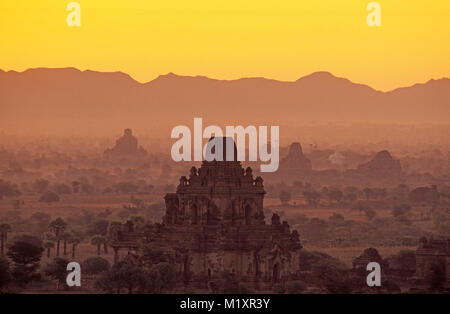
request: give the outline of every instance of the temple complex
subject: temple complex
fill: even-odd
[[[136,158],[143,157],[148,154],[142,146],[138,146],[138,141],[136,137],[132,133],[132,129],[126,128],[124,132],[123,136],[116,140],[116,143],[114,147],[109,149],[109,148],[104,151],[105,158],[124,158],[122,157]]]
[[[430,274],[430,272],[439,272],[444,278],[444,286],[450,287],[450,239],[430,239],[422,238],[416,253],[416,276],[418,279],[425,280]]]
[[[399,178],[402,174],[402,170],[401,165],[399,160],[393,158],[387,150],[384,150],[377,153],[371,160],[366,163],[359,165],[357,171],[363,176],[369,178]]]
[[[302,180],[309,180],[314,173],[312,169],[312,165],[311,160],[306,157],[303,152],[301,144],[298,142],[293,142],[289,147],[287,155],[283,158],[281,158],[277,172],[267,173],[264,174],[266,178],[272,182],[290,182]]]
[[[302,147],[300,143],[295,142],[290,145],[289,150],[287,156],[280,161],[280,170],[284,170],[293,171],[297,170],[301,172],[309,172],[312,170],[312,166],[311,162],[303,153]]]
[[[129,251],[136,256],[141,255],[143,247],[165,252],[169,257],[175,268],[180,281],[197,283],[212,282],[223,272],[235,274],[241,282],[251,283],[256,288],[270,288],[274,284],[294,278],[299,270],[299,252],[301,248],[298,231],[291,231],[287,222],[281,222],[279,215],[273,214],[270,222],[266,223],[263,208],[264,192],[263,179],[259,176],[254,178],[251,167],[244,170],[239,161],[214,161],[203,161],[201,168],[192,167],[188,176],[182,176],[175,193],[169,193],[165,196],[166,212],[162,223],[148,226],[139,229],[130,221],[122,225],[111,226],[109,232],[111,244],[115,251],[116,262],[120,260],[122,255],[119,251]]]

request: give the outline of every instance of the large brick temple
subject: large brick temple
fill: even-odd
[[[128,255],[140,256],[143,247],[148,247],[165,252],[169,255],[180,279],[191,282],[208,281],[224,272],[235,274],[241,282],[254,283],[256,287],[269,287],[275,283],[291,279],[299,270],[299,252],[301,248],[298,231],[291,231],[287,222],[280,222],[279,215],[273,214],[270,223],[266,223],[263,208],[263,202],[265,194],[262,177],[253,177],[251,168],[243,169],[239,161],[214,161],[203,161],[201,168],[191,167],[189,177],[182,176],[176,192],[165,195],[166,213],[162,223],[152,225],[140,230],[130,221],[122,225],[110,226],[110,242],[115,251],[116,263],[124,255],[118,251],[124,251]]]
[[[430,272],[438,270],[444,278],[444,286],[449,287],[450,289],[450,238],[445,239],[421,238],[419,241],[419,246],[416,252],[416,277],[420,280],[424,280],[428,277]]]

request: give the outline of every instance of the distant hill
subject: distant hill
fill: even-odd
[[[222,121],[235,124],[241,121],[264,120],[273,122],[303,120],[406,122],[450,122],[450,79],[444,78],[386,92],[377,91],[367,85],[357,84],[343,78],[338,78],[327,72],[317,72],[292,82],[279,81],[263,78],[245,78],[234,80],[218,80],[200,76],[180,76],[170,73],[143,84],[120,72],[81,71],[74,68],[37,68],[20,72],[0,70],[0,97],[1,115],[0,122],[4,128],[32,128],[43,129],[45,124],[51,130],[78,128],[96,123],[105,126],[117,125],[131,127],[130,123],[140,125],[152,120],[181,121],[192,124],[192,117],[198,116],[208,120]]]

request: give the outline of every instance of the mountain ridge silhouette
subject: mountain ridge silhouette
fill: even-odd
[[[340,121],[422,122],[448,123],[450,115],[450,78],[431,79],[425,83],[420,83],[387,91],[380,91],[364,84],[359,84],[324,71],[315,72],[293,81],[282,81],[260,77],[249,77],[231,80],[214,79],[204,76],[182,76],[170,72],[147,82],[140,83],[127,74],[119,71],[114,72],[84,71],[71,67],[67,68],[40,68],[28,69],[22,72],[0,70],[0,104],[2,112],[1,122],[8,128],[32,126],[40,122],[55,126],[73,123],[95,123],[113,125],[127,120],[145,124],[145,119],[190,120],[195,116],[228,122],[262,120],[277,122],[288,120],[298,121],[306,119]]]

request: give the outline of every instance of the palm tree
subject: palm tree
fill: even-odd
[[[4,247],[7,240],[7,234],[12,231],[11,226],[8,224],[1,224],[0,227],[0,234],[1,256],[4,256]]]
[[[100,255],[101,255],[101,247],[103,244],[104,246],[107,241],[105,237],[100,235],[95,235],[91,240],[91,244],[97,246],[97,254]]]
[[[54,235],[57,241],[57,251],[56,255],[59,256],[59,252],[61,237],[63,233],[67,227],[67,223],[61,218],[58,218],[49,223],[49,228],[50,230]]]
[[[54,242],[50,241],[45,241],[44,244],[44,248],[48,249],[47,250],[47,258],[50,258],[50,252],[53,247],[54,249]]]
[[[72,245],[72,258],[75,258],[75,253],[76,247],[80,242],[80,240],[76,237],[74,236],[73,235],[69,241]]]
[[[63,242],[63,255],[66,256],[67,254],[67,244],[70,240],[72,237],[73,236],[69,233],[66,232],[61,235],[61,239]]]
[[[47,250],[47,256],[49,259],[50,255],[51,249],[55,247],[55,242],[56,238],[52,232],[45,232],[43,236],[43,240],[44,246]]]

